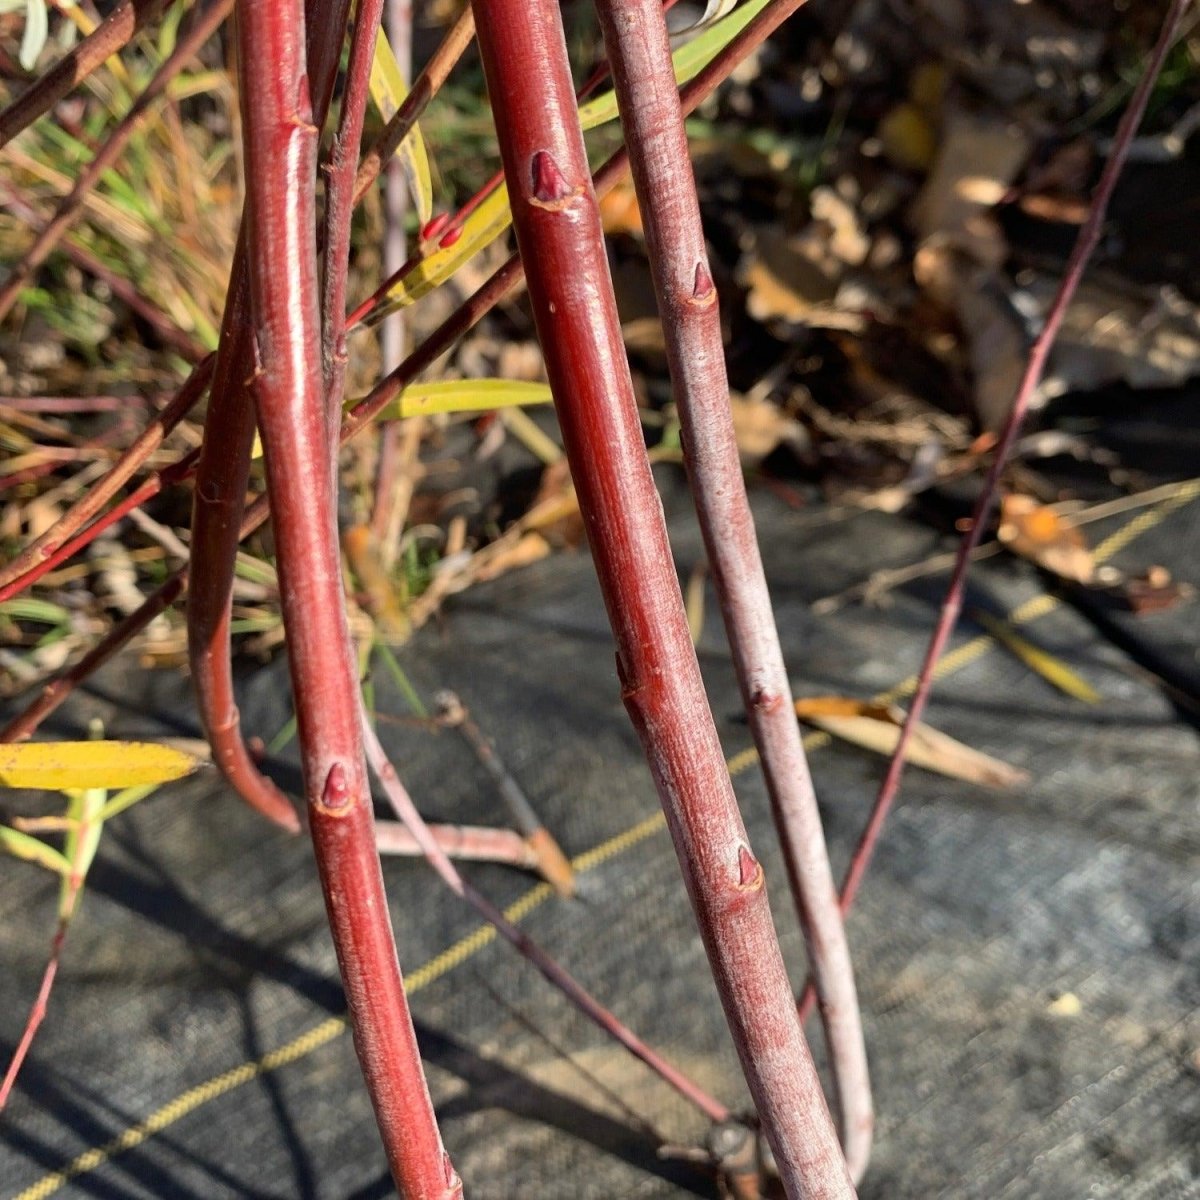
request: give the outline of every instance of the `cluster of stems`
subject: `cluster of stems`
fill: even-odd
[[[491,854],[529,865],[540,822],[512,799],[520,834],[425,825],[361,712],[356,660],[347,625],[337,533],[337,450],[525,278],[577,493],[614,636],[621,693],[646,753],[725,1012],[784,1190],[789,1197],[851,1197],[870,1153],[873,1113],[861,1022],[843,923],[897,790],[907,740],[928,698],[934,670],[960,609],[965,571],[992,510],[1003,470],[1065,311],[1099,237],[1108,200],[1188,0],[1172,0],[1162,34],[1129,108],[985,480],[897,748],[839,897],[835,889],[740,470],[728,404],[718,308],[682,120],[804,0],[774,0],[681,92],[675,85],[664,15],[670,0],[596,0],[609,62],[583,88],[612,73],[627,143],[592,176],[587,165],[558,6],[553,0],[471,0],[375,144],[360,155],[369,71],[385,0],[357,0],[337,127],[324,168],[324,227],[317,229],[318,159],[352,0],[238,0],[235,17],[247,195],[217,352],[198,359],[187,381],[107,474],[0,573],[0,600],[19,592],[163,488],[195,476],[192,560],[0,731],[0,741],[27,737],[76,685],[187,590],[189,648],[201,719],[220,768],[241,796],[279,826],[300,828],[293,805],[258,769],[242,738],[234,697],[229,639],[234,562],[240,540],[272,518],[310,829],[357,1048],[394,1179],[404,1197],[447,1200],[463,1193],[437,1127],[405,997],[379,866],[379,851],[424,854],[444,881],[587,1015],[721,1127],[731,1113],[640,1039],[462,878],[449,857]],[[376,308],[383,290],[346,315],[351,215],[476,32],[498,133],[519,251],[343,418],[347,331]],[[812,981],[796,1010],[767,901],[763,869],[743,825],[702,685],[640,427],[607,264],[596,198],[631,170],[639,198],[692,487],[750,724],[761,757],[790,886],[805,936]],[[178,44],[0,288],[0,317],[73,225],[86,197],[159,95],[234,7],[232,0],[199,4]],[[120,0],[94,32],[0,113],[0,146],[49,109],[163,8],[165,0]],[[116,497],[207,390],[209,398],[203,447]],[[841,1132],[839,1143],[801,1027],[814,999],[824,1022]],[[376,833],[366,769],[368,757],[401,821]],[[246,507],[254,430],[261,432],[268,493]]]

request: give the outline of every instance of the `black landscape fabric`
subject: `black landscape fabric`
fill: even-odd
[[[1096,707],[1065,697],[965,619],[952,646],[966,649],[939,682],[927,717],[937,728],[1029,772],[1029,785],[998,793],[912,768],[849,927],[874,1078],[879,1138],[862,1197],[1166,1200],[1200,1196],[1200,904],[1196,710],[1183,693],[1200,691],[1194,607],[1134,618],[1084,612],[1027,564],[999,556],[976,568],[967,607],[1011,614],[1022,635],[1072,667],[1102,694]],[[0,1198],[370,1198],[392,1194],[342,1013],[342,1000],[310,851],[249,813],[211,773],[136,806],[106,829],[43,1030],[0,1128]],[[560,556],[464,594],[399,654],[425,698],[444,686],[458,691],[569,855],[591,854],[571,902],[536,894],[517,909],[524,927],[635,1029],[731,1105],[746,1097],[646,768],[618,696],[610,637],[586,552]],[[657,1155],[658,1140],[697,1144],[704,1123],[666,1087],[601,1035],[415,861],[384,863],[402,959],[446,1143],[474,1199],[715,1196],[714,1183],[698,1168]],[[809,605],[884,566],[911,563],[948,545],[924,525],[900,516],[789,509],[765,491],[754,498],[784,645],[797,693],[874,696],[917,669],[945,576],[907,584],[884,609],[848,605],[817,619]],[[38,983],[53,925],[57,887],[30,865],[6,860],[0,876],[0,1051],[7,1060]],[[384,740],[427,818],[503,824],[501,800],[460,738],[381,720]],[[113,737],[197,735],[187,681],[179,676],[112,668],[65,709],[46,732],[77,736],[96,715]],[[1088,528],[1132,572],[1157,563],[1194,582],[1200,501],[1176,500]],[[818,737],[811,756],[837,872],[841,872],[883,770],[881,757]],[[799,982],[804,958],[755,767],[734,776],[754,846],[764,861],[784,950]],[[711,593],[699,650],[723,742],[732,757],[750,745]],[[240,698],[247,731],[270,739],[291,715],[284,667],[281,661],[247,676]],[[468,874],[494,900],[518,905],[536,882],[508,868],[471,866]],[[686,578],[702,551],[676,485],[667,500],[679,570]],[[402,716],[407,704],[383,672],[376,679],[379,712]],[[286,788],[298,788],[293,747],[270,765]],[[1172,692],[1146,671],[1169,668]]]

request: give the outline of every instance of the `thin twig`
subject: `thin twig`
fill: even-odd
[[[95,30],[48,69],[0,113],[0,148],[51,108],[111,56],[121,50],[139,30],[156,18],[165,5],[166,0],[120,0]]]
[[[419,844],[427,860],[450,890],[465,900],[507,941],[580,1011],[657,1074],[713,1122],[722,1122],[730,1118],[729,1110],[651,1048],[598,1001],[561,965],[465,880],[434,838],[403,785],[370,724],[363,719],[363,737],[368,760],[395,813]]]
[[[1095,191],[1087,220],[1080,230],[1043,327],[1030,350],[1028,361],[967,529],[958,548],[950,583],[918,675],[918,680],[900,736],[869,817],[853,853],[841,887],[840,902],[843,914],[852,907],[897,792],[908,746],[926,707],[938,662],[961,611],[968,566],[986,528],[997,498],[999,482],[1039,384],[1051,349],[1089,261],[1101,237],[1108,206],[1159,73],[1176,35],[1190,0],[1173,0],[1145,71],[1119,125],[1112,150]],[[812,1008],[813,988],[807,984],[801,999],[802,1016]]]

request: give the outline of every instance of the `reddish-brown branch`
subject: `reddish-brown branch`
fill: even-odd
[[[323,375],[326,395],[329,443],[336,459],[347,360],[346,335],[346,291],[356,168],[369,92],[369,80],[385,0],[358,0],[337,132],[326,164],[323,287],[321,310]]]
[[[446,885],[475,909],[507,941],[574,1005],[608,1035],[616,1040],[715,1123],[726,1121],[731,1115],[728,1109],[656,1052],[597,1000],[545,950],[525,934],[494,905],[464,880],[419,813],[387,757],[373,729],[364,721],[364,741],[368,760],[393,809],[421,848],[422,852]]]
[[[354,204],[358,203],[378,178],[384,167],[390,161],[424,110],[448,77],[474,36],[474,15],[469,5],[460,14],[413,84],[406,99],[362,157],[357,169],[353,192]]]
[[[117,160],[154,102],[161,97],[167,87],[223,22],[233,8],[233,0],[211,0],[211,4],[197,12],[192,25],[134,103],[78,177],[71,191],[60,203],[52,219],[43,227],[10,273],[0,292],[0,320],[7,316],[38,266],[43,262],[69,228],[83,207],[87,196],[106,170]]]
[[[1034,343],[967,529],[957,549],[950,583],[918,675],[918,680],[900,735],[864,830],[857,843],[841,887],[840,902],[843,913],[851,909],[897,793],[912,733],[921,719],[931,691],[937,665],[960,614],[968,569],[994,509],[1000,480],[1043,375],[1047,359],[1069,307],[1102,234],[1106,213],[1155,83],[1177,34],[1190,0],[1173,0],[1145,71],[1120,122],[1109,157],[1093,195],[1089,215],[1080,230],[1042,329]],[[808,984],[800,1000],[802,1017],[812,1010],[813,988]]]
[[[90,34],[46,71],[0,113],[0,148],[39,118],[112,55],[120,51],[142,27],[154,20],[165,6],[166,0],[120,0],[101,23]]]
[[[517,240],[528,277],[530,299],[572,473],[614,635],[623,697],[647,754],[742,1066],[790,1197],[846,1197],[855,1194],[794,1007],[769,909],[761,866],[750,849],[704,693],[642,434],[609,277],[599,213],[581,137],[558,5],[551,0],[474,0],[478,39],[507,178]]]
[[[244,0],[238,11],[237,36],[247,184],[248,260],[257,367],[252,387],[262,437],[277,546],[281,596],[310,825],[330,923],[347,996],[352,1030],[394,1179],[404,1197],[441,1200],[461,1194],[461,1185],[443,1148],[422,1069],[395,950],[377,852],[362,744],[357,672],[342,593],[335,496],[319,350],[320,327],[314,222],[318,137],[303,59],[303,14],[298,0]]]
[[[708,259],[663,12],[658,0],[597,0],[641,212],[693,494],[751,728],[764,770],[774,817],[818,992],[839,1110],[843,1148],[853,1177],[860,1180],[869,1159],[873,1122],[870,1082],[854,977],[817,804],[801,740],[742,473],[729,402],[717,292]]]

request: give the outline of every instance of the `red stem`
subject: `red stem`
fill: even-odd
[[[233,6],[233,0],[212,0],[208,6],[198,10],[193,24],[177,45],[86,167],[79,174],[71,191],[60,203],[53,217],[40,231],[11,272],[0,292],[0,320],[7,316],[36,269],[54,248],[82,209],[87,196],[106,170],[117,160],[151,106],[227,17]]]
[[[917,684],[900,735],[869,817],[853,853],[841,887],[840,904],[844,914],[852,907],[899,788],[909,742],[926,706],[939,661],[960,614],[971,557],[980,542],[995,505],[1000,480],[1045,369],[1048,356],[1089,261],[1101,237],[1107,209],[1157,79],[1178,31],[1189,0],[1173,0],[1145,71],[1120,122],[1109,157],[1095,191],[1088,217],[1081,227],[1043,327],[1030,350],[1026,366],[967,529],[957,549],[950,583],[918,675]],[[811,1012],[813,987],[808,983],[799,1002],[802,1018]]]
[[[0,113],[0,148],[39,118],[112,55],[124,47],[137,31],[156,18],[165,5],[166,0],[120,0],[101,23],[84,39],[46,71]]]
[[[622,693],[649,760],[737,1050],[787,1191],[791,1197],[847,1197],[854,1193],[797,1016],[769,910],[762,867],[752,854],[707,704],[644,443],[609,276],[598,208],[581,135],[558,5],[551,0],[474,0],[479,42],[513,209],[514,227],[528,277],[529,294],[572,473],[616,642]]]
[[[326,166],[325,237],[323,264],[324,282],[321,309],[322,331],[322,357],[327,410],[329,446],[336,459],[347,360],[346,335],[346,288],[357,161],[369,92],[369,79],[385,0],[358,0],[338,128]]]
[[[252,386],[262,437],[276,538],[280,586],[311,831],[358,1054],[397,1188],[411,1200],[440,1200],[461,1195],[461,1184],[443,1147],[422,1069],[392,936],[378,857],[362,746],[356,664],[346,619],[336,527],[336,501],[318,343],[320,325],[314,228],[318,139],[303,58],[304,15],[298,0],[244,0],[238,9],[237,38],[247,182],[248,259],[257,366]]]
[[[874,1119],[864,1039],[852,967],[817,804],[802,744],[745,486],[729,402],[717,291],[709,264],[663,12],[658,0],[597,0],[642,217],[692,490],[751,728],[764,769],[774,817],[818,992],[839,1110],[843,1146],[852,1176],[861,1180],[869,1158]]]

